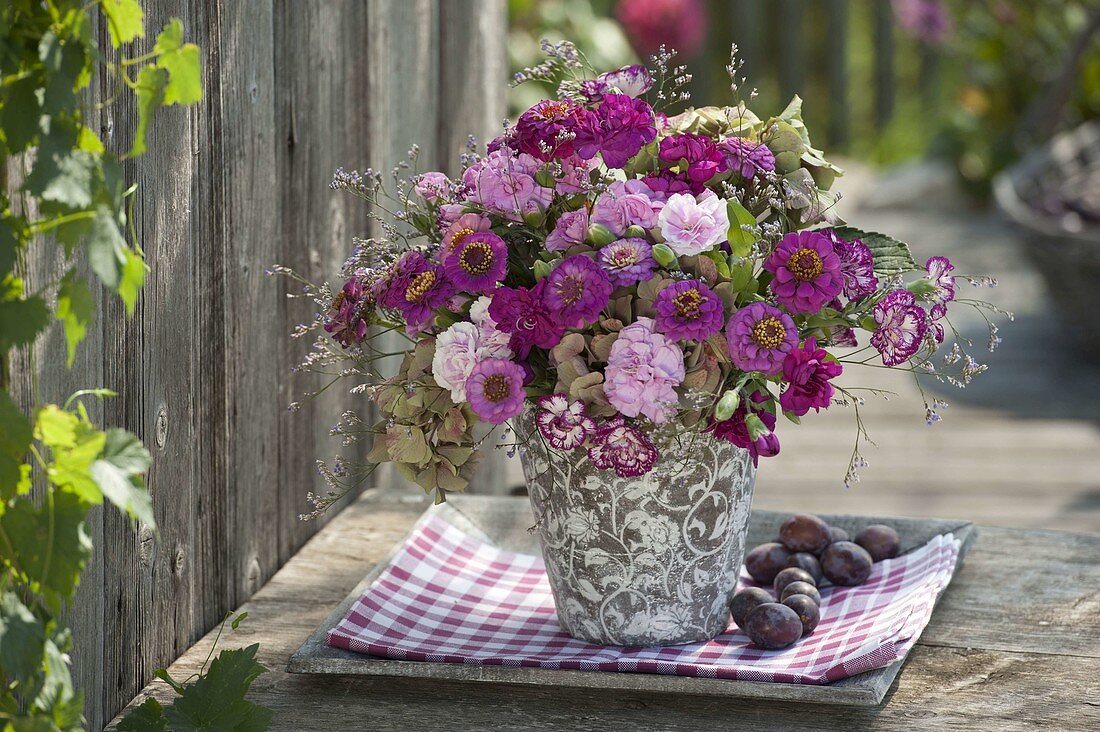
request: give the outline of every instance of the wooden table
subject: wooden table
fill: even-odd
[[[274,710],[273,730],[347,730],[626,729],[697,730],[722,729],[912,729],[953,726],[982,729],[1100,729],[1100,535],[980,527],[978,539],[882,707],[873,709],[696,697],[568,690],[555,692],[515,686],[314,677],[288,674],[284,671],[288,657],[370,569],[408,530],[427,504],[416,497],[384,492],[367,493],[315,537],[242,608],[250,618],[229,638],[227,647],[260,642],[260,661],[272,671],[257,679],[249,698]],[[175,678],[187,677],[201,665],[213,639],[212,633],[193,647],[169,669]],[[173,695],[160,681],[150,684],[132,705],[153,694],[164,703]]]

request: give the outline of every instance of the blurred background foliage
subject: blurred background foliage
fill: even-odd
[[[805,98],[804,114],[817,142],[830,151],[884,166],[933,155],[951,160],[965,189],[980,201],[987,197],[992,176],[1056,132],[1100,116],[1100,0],[709,0],[510,0],[510,51],[513,71],[538,62],[540,38],[573,40],[599,70],[645,60],[661,42],[678,49],[693,75],[692,95],[701,105],[728,99],[726,67],[730,42],[738,43],[751,87],[760,93],[752,106],[764,114],[781,109],[794,92]],[[510,111],[513,116],[554,90],[527,83],[511,92]]]

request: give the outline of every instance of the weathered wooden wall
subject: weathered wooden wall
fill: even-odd
[[[468,133],[485,138],[505,114],[505,0],[251,0],[243,2],[144,0],[148,28],[160,27],[170,16],[182,17],[187,35],[203,48],[205,99],[197,108],[158,113],[148,155],[126,166],[129,179],[140,185],[135,224],[151,269],[135,318],[126,322],[119,304],[108,300],[71,373],[64,370],[62,337],[55,333],[37,349],[41,399],[61,401],[77,386],[105,385],[120,393],[100,410],[106,424],[124,426],[140,435],[155,457],[148,478],[160,530],[134,529],[114,511],[96,512],[90,530],[97,551],[70,615],[78,643],[74,656],[91,728],[97,729],[129,700],[160,666],[166,665],[255,591],[316,531],[321,522],[299,522],[307,489],[322,489],[313,461],[337,448],[326,433],[350,398],[333,392],[294,415],[286,407],[308,384],[289,373],[308,345],[286,338],[291,324],[310,318],[309,305],[285,299],[286,283],[265,276],[265,267],[281,262],[321,280],[335,271],[349,249],[351,235],[367,231],[362,203],[326,188],[336,166],[388,168],[416,141],[427,165],[451,167]],[[135,111],[127,106],[102,112],[102,134],[117,151],[127,149]],[[32,400],[32,377],[24,368],[22,395]]]

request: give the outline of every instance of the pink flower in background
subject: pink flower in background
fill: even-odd
[[[468,236],[478,232],[491,230],[491,221],[489,217],[474,213],[466,213],[458,216],[447,226],[443,233],[442,243],[439,251],[436,256],[440,262],[444,261],[454,247]]]
[[[580,400],[570,403],[568,395],[559,393],[542,397],[538,400],[539,411],[535,419],[540,433],[554,449],[571,450],[580,446],[596,428],[595,422],[588,416],[585,404]]]
[[[780,304],[792,313],[815,313],[842,292],[844,282],[838,257],[829,238],[817,231],[790,232],[784,236],[764,264],[764,268],[775,276],[769,286]]]
[[[444,173],[436,171],[431,171],[418,176],[414,185],[414,190],[420,197],[429,202],[433,202],[441,198],[445,198],[449,195],[451,183],[449,179]]]
[[[589,460],[600,470],[613,469],[618,477],[631,477],[643,475],[650,471],[659,457],[659,452],[649,438],[640,430],[626,424],[622,417],[616,417],[598,428],[591,437],[592,445],[588,451]]]
[[[954,17],[942,0],[892,0],[894,14],[898,25],[907,35],[927,45],[940,45],[946,42],[954,32]]]
[[[717,147],[725,157],[727,168],[738,173],[747,180],[755,178],[758,174],[773,171],[775,167],[775,157],[769,148],[761,142],[757,142],[744,138],[732,137],[721,141]]]
[[[758,458],[775,456],[781,451],[778,439],[774,432],[776,416],[759,405],[770,400],[762,392],[755,392],[749,400],[742,399],[734,413],[729,419],[722,421],[711,421],[708,429],[716,438],[730,442],[749,451],[754,465],[758,465]],[[750,409],[771,432],[755,440],[752,439],[745,421]]]
[[[520,115],[514,130],[513,144],[516,149],[540,160],[546,161],[556,158],[571,157],[574,153],[573,138],[574,134],[573,130],[590,112],[578,103],[568,99],[562,100],[542,100]]]
[[[661,233],[667,245],[679,256],[693,255],[708,251],[727,239],[729,224],[726,202],[710,191],[697,198],[689,194],[672,194],[657,218]]]
[[[596,200],[591,215],[591,221],[605,226],[616,236],[622,236],[630,225],[636,225],[646,229],[651,229],[656,225],[657,219],[654,203],[648,196],[649,190],[644,184],[637,180],[625,182],[617,181],[611,184]]]
[[[482,361],[473,368],[466,382],[467,399],[474,412],[483,420],[492,424],[500,424],[511,418],[519,415],[523,408],[525,396],[523,385],[525,378],[524,369],[514,362],[499,358],[491,358]]]
[[[689,57],[696,55],[701,49],[706,36],[706,7],[702,0],[620,0],[614,12],[632,44],[641,56],[646,57],[656,53],[662,44]]]
[[[584,81],[581,85],[582,93],[591,101],[599,101],[605,93],[619,93],[634,98],[643,94],[651,88],[654,80],[645,66],[639,64],[623,67],[614,71],[602,73],[594,79]]]
[[[692,186],[692,192],[697,195],[703,192],[705,183],[715,175],[728,169],[725,158],[712,139],[705,135],[690,133],[683,133],[662,138],[659,147],[659,160],[667,165],[676,165],[686,160],[687,168],[680,171],[680,175]]]
[[[493,290],[504,277],[507,270],[507,246],[501,237],[491,231],[472,233],[463,238],[450,252],[443,264],[445,273],[458,291],[473,293],[487,293]]]
[[[913,293],[906,290],[894,290],[875,305],[872,312],[873,317],[878,326],[871,337],[871,344],[879,351],[884,365],[891,366],[899,365],[908,359],[920,349],[927,327],[925,312],[915,301]]]
[[[552,232],[547,236],[546,247],[548,251],[563,251],[575,245],[582,243],[586,237],[589,225],[589,216],[587,210],[583,207],[577,210],[565,212],[559,217]]]
[[[783,365],[783,377],[789,382],[787,388],[780,396],[780,404],[783,410],[791,412],[797,416],[804,416],[811,408],[818,411],[829,406],[835,389],[829,381],[842,373],[842,366],[834,361],[826,360],[828,353],[823,349],[818,348],[815,339],[809,338],[801,349],[796,349],[786,356]]]
[[[524,153],[514,155],[504,147],[489,154],[466,170],[463,177],[466,200],[488,210],[518,221],[524,213],[547,209],[553,196],[553,190],[538,185],[534,177],[540,165],[538,160]]]
[[[626,287],[648,279],[656,267],[656,263],[652,256],[652,247],[646,240],[639,238],[625,238],[612,243],[602,248],[599,253],[599,261],[614,286],[619,287]]]
[[[613,287],[606,273],[589,256],[575,255],[561,261],[549,275],[540,283],[545,285],[542,294],[543,303],[565,326],[575,328],[597,321],[600,313],[607,305]]]
[[[436,350],[433,358],[432,373],[437,384],[441,387],[449,390],[453,401],[459,404],[466,400],[466,382],[477,363],[489,358],[510,358],[513,354],[507,345],[508,339],[506,335],[484,330],[473,322],[460,322],[454,324],[436,337]]]
[[[623,415],[635,417],[641,414],[658,423],[666,421],[674,412],[674,405],[679,402],[675,389],[684,380],[685,372],[682,350],[654,329],[654,320],[641,316],[636,322],[621,330],[612,347],[605,373],[605,393],[610,403]]]
[[[600,153],[606,166],[610,168],[621,168],[646,145],[656,139],[656,129],[653,110],[646,101],[619,94],[605,94],[600,105],[575,128],[576,135],[574,146],[578,154],[585,159]]]
[[[727,337],[732,363],[743,371],[758,371],[769,376],[781,372],[785,356],[798,347],[798,333],[790,316],[766,302],[756,302],[741,308],[731,316],[727,329]]]
[[[497,325],[498,330],[509,335],[509,347],[520,359],[526,359],[533,347],[548,349],[558,344],[564,333],[564,325],[542,302],[546,279],[533,288],[521,288],[499,287],[494,291],[488,310],[489,315]]]
[[[676,281],[662,289],[654,302],[656,330],[675,340],[704,340],[722,329],[724,322],[724,306],[720,298],[701,280],[693,279]]]
[[[840,268],[843,279],[843,296],[852,301],[858,301],[875,292],[878,286],[878,280],[874,273],[874,259],[871,250],[859,239],[848,241],[842,239],[831,229],[826,232],[832,241],[834,251],[840,260]]]
[[[926,261],[927,278],[935,285],[935,290],[932,296],[934,302],[944,304],[956,298],[955,277],[951,273],[955,268],[947,257],[933,256]]]

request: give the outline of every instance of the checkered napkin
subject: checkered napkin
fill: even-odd
[[[716,678],[815,684],[826,683],[891,664],[908,653],[930,618],[936,598],[949,582],[956,565],[960,543],[950,534],[941,535],[905,555],[876,564],[868,581],[859,587],[827,587],[822,590],[821,622],[814,633],[784,650],[757,650],[732,622],[724,633],[708,642],[661,648],[606,647],[575,640],[559,627],[541,556],[505,552],[469,535],[437,515],[425,515],[385,569],[328,636],[329,645],[391,659],[502,666],[649,673]],[[742,586],[754,584],[745,574]]]

